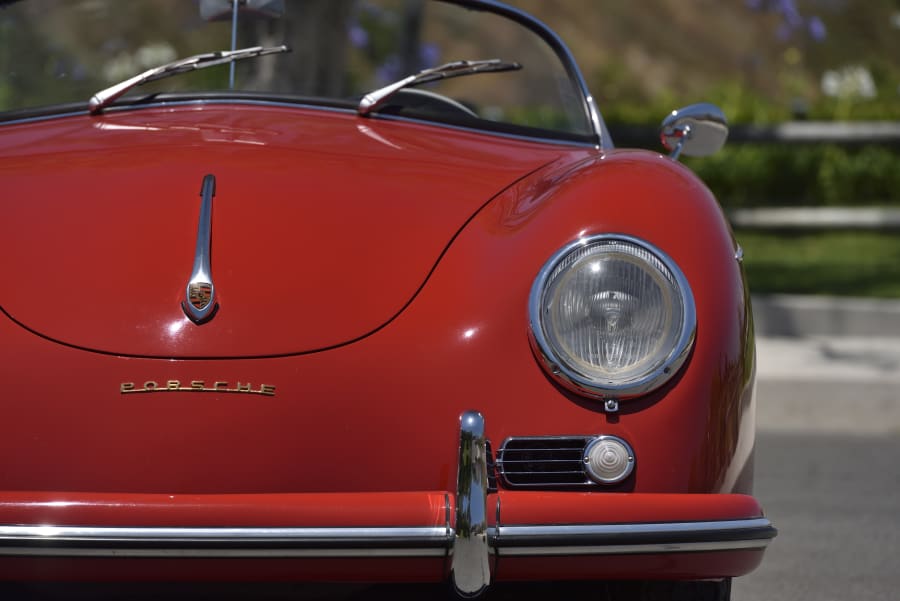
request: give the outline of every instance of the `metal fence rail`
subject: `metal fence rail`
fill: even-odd
[[[795,121],[772,125],[730,125],[728,143],[747,144],[775,143],[780,144],[813,144],[830,143],[850,146],[868,144],[875,144],[891,146],[900,146],[900,122],[886,121],[844,122]],[[658,130],[655,126],[637,125],[613,124],[609,128],[614,143],[620,147],[633,146],[652,149],[660,149]]]
[[[728,144],[777,144],[800,145],[833,144],[849,147],[871,144],[900,148],[900,122],[886,121],[844,122],[794,121],[769,126],[751,125],[730,126]],[[816,229],[821,230],[848,229],[871,230],[900,230],[900,209],[872,207],[764,207],[729,210],[728,215],[734,227],[777,230]],[[609,126],[613,142],[620,147],[638,147],[661,151],[657,130],[654,126],[613,124]]]
[[[868,144],[891,145],[900,145],[900,122],[838,122],[794,121],[771,126],[740,125],[731,127],[729,140],[735,143],[766,143],[811,144],[830,143],[850,146]]]
[[[833,230],[845,229],[868,230],[900,230],[900,209],[893,208],[861,207],[768,207],[762,208],[733,209],[727,212],[733,227],[745,229],[791,230],[802,229]]]

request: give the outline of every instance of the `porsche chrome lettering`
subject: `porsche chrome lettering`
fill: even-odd
[[[237,382],[219,381],[209,382],[202,380],[192,380],[188,382],[177,380],[171,380],[161,381],[149,380],[142,383],[123,382],[119,385],[121,394],[183,391],[192,392],[210,392],[255,394],[267,396],[275,396],[276,386],[268,384],[261,384],[254,389],[254,385],[248,382],[236,381]]]

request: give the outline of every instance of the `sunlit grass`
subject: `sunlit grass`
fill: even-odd
[[[809,232],[768,232],[752,230],[739,230],[734,233],[744,249],[744,262],[752,293],[820,294],[827,295],[900,298],[900,233],[859,231]]]

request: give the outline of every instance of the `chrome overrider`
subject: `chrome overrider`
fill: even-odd
[[[487,454],[483,415],[476,411],[467,411],[460,416],[460,438],[456,501],[456,526],[453,539],[451,569],[451,580],[457,593],[466,597],[476,596],[483,592],[490,583],[490,545],[488,537],[487,506],[488,487]]]
[[[545,525],[501,525],[498,499],[495,504],[496,524],[489,521],[488,456],[484,417],[475,410],[461,414],[455,516],[452,512],[449,494],[445,496],[446,524],[437,526],[411,527],[105,527],[58,525],[0,525],[0,556],[38,557],[231,558],[323,558],[420,557],[449,558],[452,586],[461,597],[479,596],[491,583],[492,556],[616,555],[646,553],[674,553],[696,551],[727,551],[765,548],[777,532],[768,519],[758,518],[689,522]]]

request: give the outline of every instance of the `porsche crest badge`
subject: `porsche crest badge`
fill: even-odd
[[[188,287],[188,299],[191,305],[198,310],[203,310],[210,304],[212,297],[212,284],[205,282],[191,282]]]

